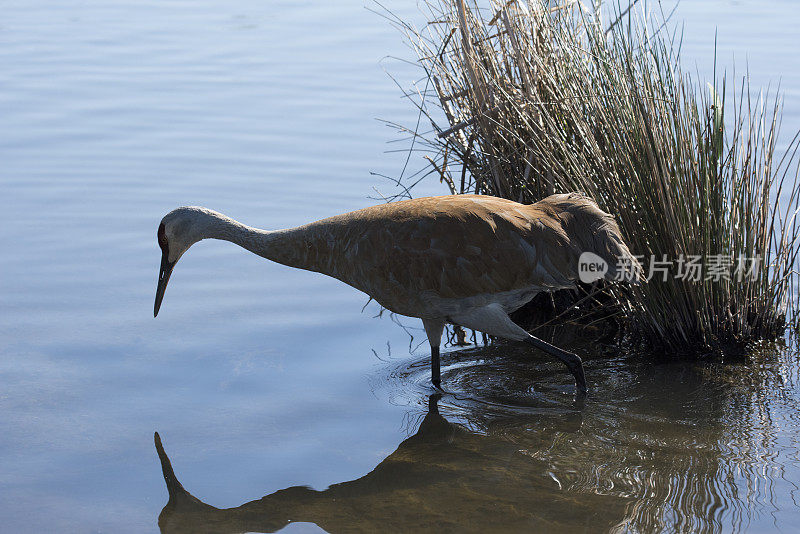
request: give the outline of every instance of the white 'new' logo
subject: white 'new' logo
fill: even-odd
[[[584,252],[579,256],[578,269],[579,279],[585,283],[590,283],[603,278],[608,271],[608,265],[606,261],[598,255],[591,252]]]

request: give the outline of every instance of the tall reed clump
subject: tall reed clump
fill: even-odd
[[[609,24],[574,0],[558,5],[542,0],[493,2],[484,6],[462,0],[427,0],[428,23],[418,30],[400,19],[393,19],[417,54],[425,77],[409,94],[433,130],[413,130],[413,150],[423,151],[432,171],[455,193],[475,192],[531,203],[553,192],[583,191],[616,217],[633,253],[642,256],[646,273],[654,276],[640,287],[630,290],[614,286],[604,289],[612,295],[631,336],[666,351],[700,352],[737,346],[754,339],[781,335],[799,310],[794,294],[799,198],[796,136],[780,158],[775,156],[780,114],[780,99],[752,98],[746,82],[731,89],[723,78],[705,86],[684,73],[676,40],[661,27],[636,22],[629,7]]]

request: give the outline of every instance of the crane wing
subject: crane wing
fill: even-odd
[[[578,262],[582,251],[593,251],[614,266],[619,255],[631,255],[619,235],[619,229],[611,216],[601,211],[592,201],[581,194],[551,196],[531,206],[497,198],[475,195],[462,195],[424,198],[381,205],[323,220],[306,227],[307,247],[307,267],[333,276],[369,294],[385,306],[400,313],[404,310],[421,309],[428,298],[457,299],[521,290],[553,290],[573,286],[578,276]]]
[[[575,268],[570,269],[570,263],[577,263],[577,255],[560,225],[546,216],[530,218],[519,204],[498,199],[464,195],[450,199],[414,206],[414,214],[397,210],[391,217],[383,217],[379,224],[365,224],[354,232],[359,238],[348,240],[353,256],[348,263],[353,271],[352,279],[376,281],[368,288],[377,293],[433,293],[442,298],[461,298],[482,294],[503,292],[534,286],[545,290],[571,286]]]

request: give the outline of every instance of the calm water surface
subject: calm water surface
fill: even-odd
[[[585,404],[575,404],[564,370],[514,347],[473,348],[444,355],[449,395],[431,398],[421,331],[406,332],[369,305],[365,296],[332,279],[271,264],[223,242],[205,242],[193,248],[176,269],[157,321],[151,315],[159,255],[154,233],[162,215],[179,204],[201,204],[263,228],[286,227],[376,202],[366,197],[395,192],[391,183],[369,173],[398,174],[405,157],[390,152],[395,134],[375,117],[413,125],[416,116],[381,69],[387,68],[405,84],[419,73],[386,55],[408,56],[394,31],[360,2],[91,1],[75,3],[36,1],[4,2],[0,31],[0,245],[0,514],[3,532],[158,532],[189,532],[274,531],[293,521],[286,531],[438,530],[793,531],[800,529],[800,478],[797,352],[784,346],[756,346],[749,361],[730,365],[645,363],[647,358],[622,359],[613,350],[581,345],[594,391]],[[675,16],[684,21],[686,65],[708,74],[717,26],[719,63],[729,65],[735,52],[740,74],[747,63],[755,86],[781,83],[786,102],[785,135],[800,129],[800,60],[796,54],[800,11],[791,1],[684,2]],[[159,432],[178,480],[206,506],[174,488],[170,506],[152,432]],[[390,8],[408,18],[416,13],[413,3],[393,1]],[[419,195],[442,191],[433,181],[417,191]]]

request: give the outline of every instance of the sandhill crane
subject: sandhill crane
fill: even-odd
[[[446,322],[507,339],[527,342],[561,360],[573,375],[580,394],[587,390],[581,358],[533,336],[512,321],[507,314],[528,302],[539,292],[573,287],[579,278],[579,259],[582,253],[596,254],[608,265],[604,278],[638,282],[642,269],[625,244],[614,219],[583,194],[555,194],[529,206],[490,196],[458,195],[412,199],[370,207],[283,230],[267,231],[247,226],[219,213],[202,207],[179,207],[163,217],[157,233],[162,256],[154,309],[157,316],[174,265],[193,243],[208,238],[230,241],[262,257],[289,266],[327,274],[361,290],[391,312],[421,319],[431,347],[431,374],[433,385],[441,389],[439,344]]]

